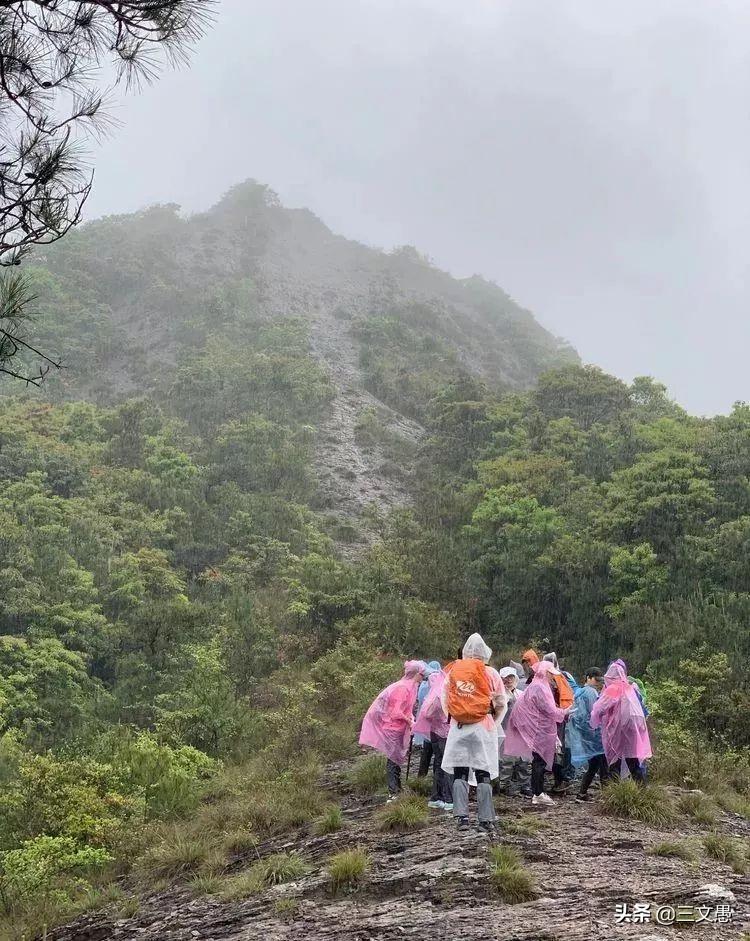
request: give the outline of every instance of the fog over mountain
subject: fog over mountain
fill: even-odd
[[[497,281],[554,333],[568,337],[583,357],[625,378],[649,372],[666,382],[681,403],[696,412],[722,411],[747,394],[745,352],[750,333],[746,312],[748,119],[745,101],[750,71],[749,10],[738,1],[639,0],[617,7],[588,0],[556,0],[452,3],[447,0],[322,0],[317,3],[221,0],[215,27],[201,44],[189,70],[171,74],[114,109],[124,124],[101,149],[89,215],[127,211],[155,202],[177,201],[187,210],[206,209],[232,182],[252,176],[274,187],[287,205],[309,206],[340,233],[376,245],[414,244],[459,277],[477,272]]]

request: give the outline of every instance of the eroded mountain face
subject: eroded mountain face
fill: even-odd
[[[128,396],[146,396],[174,410],[190,424],[192,416],[180,414],[181,376],[186,370],[201,376],[209,398],[219,386],[239,389],[231,409],[216,406],[216,425],[243,414],[267,411],[249,393],[244,399],[238,375],[258,354],[284,358],[290,343],[288,330],[268,340],[269,325],[294,325],[295,338],[321,366],[329,384],[328,402],[314,419],[314,465],[318,488],[314,507],[337,518],[340,545],[354,552],[369,540],[360,525],[350,544],[347,531],[370,504],[381,511],[409,502],[409,470],[416,458],[431,397],[446,382],[464,376],[501,388],[528,389],[542,371],[578,359],[573,349],[547,332],[498,287],[476,276],[460,281],[437,269],[410,247],[387,253],[335,235],[309,211],[284,209],[266,187],[249,182],[235,187],[209,212],[182,219],[175,205],[94,221],[47,251],[34,271],[40,316],[34,334],[44,349],[61,354],[68,368],[49,382],[45,394],[111,403]],[[276,408],[283,416],[290,379],[279,379]]]

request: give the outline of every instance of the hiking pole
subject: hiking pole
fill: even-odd
[[[410,738],[408,754],[406,776],[406,780],[408,781],[410,770],[412,755],[413,739],[412,735]]]

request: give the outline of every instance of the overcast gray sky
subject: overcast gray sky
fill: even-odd
[[[272,186],[287,205],[311,207],[333,230],[376,246],[412,243],[457,276],[478,272],[498,282],[552,331],[571,340],[584,358],[628,380],[639,374],[655,374],[691,412],[727,411],[735,399],[750,399],[748,289],[750,238],[750,9],[743,0],[404,0],[220,0],[216,25],[197,48],[191,69],[164,75],[157,84],[116,107],[121,126],[96,156],[97,177],[88,215],[129,211],[154,202],[178,202],[187,210],[205,209],[231,185],[251,176]]]

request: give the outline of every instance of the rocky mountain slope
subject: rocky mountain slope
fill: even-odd
[[[388,451],[377,440],[364,448],[356,432],[362,414],[374,414],[385,434],[408,450],[422,435],[419,410],[429,398],[431,375],[471,375],[500,388],[526,389],[548,368],[578,359],[572,348],[546,331],[496,285],[477,277],[457,281],[408,247],[388,254],[334,234],[309,211],[284,209],[266,187],[247,182],[234,188],[210,211],[184,219],[175,206],[158,207],[128,216],[112,217],[89,223],[38,258],[35,273],[42,317],[34,333],[45,350],[60,354],[68,367],[49,382],[46,394],[108,402],[129,395],[157,395],[169,386],[175,368],[187,355],[223,340],[240,345],[264,322],[296,318],[307,326],[310,349],[329,375],[335,395],[318,431],[315,463],[320,489],[320,506],[345,518],[356,518],[370,501],[385,509],[408,500],[408,486],[402,474],[389,473]],[[393,339],[393,355],[381,343],[383,336]]]
[[[445,812],[433,811],[426,828],[402,834],[387,834],[377,830],[375,814],[385,798],[358,798],[344,784],[344,764],[330,768],[322,785],[344,808],[345,828],[327,837],[314,837],[306,830],[264,843],[232,866],[233,872],[275,853],[295,851],[311,866],[308,876],[229,903],[214,897],[197,897],[184,887],[144,895],[137,915],[123,919],[103,911],[50,934],[49,941],[191,941],[300,941],[394,941],[401,938],[524,941],[602,941],[617,938],[664,941],[679,937],[700,941],[738,941],[750,925],[750,876],[734,874],[730,867],[705,856],[699,862],[649,855],[649,848],[660,842],[679,840],[698,845],[708,829],[683,818],[675,828],[661,829],[603,816],[596,804],[580,805],[568,796],[552,808],[538,811],[525,799],[498,798],[500,843],[517,848],[538,889],[535,900],[513,905],[500,901],[488,876],[488,839],[475,830],[459,834]],[[652,923],[616,924],[617,904],[641,902],[659,906],[728,906],[735,911],[731,922],[665,926]],[[371,857],[371,869],[359,889],[334,895],[330,894],[326,865],[332,853],[357,845]],[[750,826],[745,819],[725,812],[713,831],[750,839]]]

